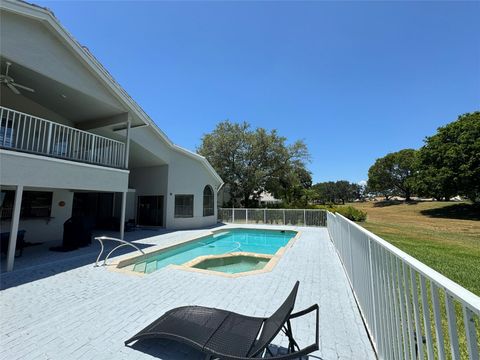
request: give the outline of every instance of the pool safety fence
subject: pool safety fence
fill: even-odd
[[[430,360],[459,359],[479,360],[480,306],[480,298],[466,289],[379,237],[339,214],[327,213],[327,226],[330,237],[342,262],[373,344],[379,359],[426,359]]]
[[[327,218],[325,210],[317,209],[284,209],[252,208],[218,208],[218,216],[219,220],[226,223],[243,224],[259,224],[282,225],[305,226],[325,227]]]

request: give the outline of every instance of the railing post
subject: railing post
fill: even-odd
[[[377,319],[376,320],[377,315],[375,290],[374,277],[373,260],[372,255],[371,244],[371,240],[367,235],[368,249],[368,255],[370,274],[370,281],[371,289],[372,301],[373,325],[373,330],[375,335],[378,336]],[[376,342],[379,339],[375,339]]]
[[[475,360],[479,358],[478,354],[479,354],[475,333],[476,332],[475,327],[474,313],[463,304],[463,318],[466,334],[467,344],[467,348],[470,358]]]
[[[348,232],[348,248],[350,264],[350,269],[349,269],[351,273],[350,275],[351,277],[351,281],[354,287],[355,284],[353,266],[353,258],[352,251],[353,253],[352,244],[352,239],[351,234],[350,227],[349,223],[344,221],[347,226]]]
[[[235,223],[235,208],[232,208],[232,223]]]
[[[264,224],[266,224],[267,223],[266,218],[266,208],[264,208]]]
[[[50,154],[51,144],[52,126],[52,123],[50,121],[49,126],[47,141],[47,148],[46,150],[47,154]]]
[[[304,226],[308,226],[306,224],[306,209],[304,209],[303,211],[304,219],[304,223],[303,221]]]
[[[283,209],[283,225],[286,225],[285,220],[286,219],[285,214],[285,209]]]
[[[95,135],[92,135],[91,150],[91,154],[90,158],[91,157],[90,161],[93,162],[95,162],[95,151],[96,139]]]
[[[246,217],[246,224],[248,224],[248,208],[245,209]]]
[[[130,115],[128,115],[127,127],[126,132],[126,137],[124,159],[124,167],[127,168],[128,168],[129,160],[129,155],[130,137],[130,130],[131,124]]]

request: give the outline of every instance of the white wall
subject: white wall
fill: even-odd
[[[25,241],[32,242],[44,242],[58,240],[62,240],[63,234],[63,225],[66,220],[71,217],[73,200],[73,192],[68,190],[56,189],[27,188],[23,191],[53,191],[52,200],[52,205],[50,219],[46,218],[30,219],[20,219],[19,226],[19,230],[26,230]],[[0,223],[1,232],[10,232],[10,220],[5,220]],[[65,206],[61,207],[58,205],[61,201],[65,202]]]
[[[0,184],[5,185],[20,185],[37,187],[58,188],[77,190],[84,190],[114,192],[120,192],[127,191],[128,187],[128,171],[69,161],[7,150],[0,150]]]
[[[195,228],[213,225],[217,223],[217,209],[215,205],[215,211],[213,216],[203,217],[203,191],[206,185],[211,185],[214,192],[214,205],[217,201],[217,193],[218,187],[212,175],[205,167],[202,163],[178,152],[172,152],[170,156],[171,161],[169,175],[168,187],[167,216],[166,223],[168,228]],[[194,216],[191,218],[174,218],[174,200],[176,194],[194,195]]]
[[[114,106],[118,106],[105,86],[94,76],[90,72],[82,61],[72,53],[68,46],[62,44],[63,39],[56,35],[49,29],[47,24],[22,16],[17,15],[2,10],[0,26],[0,33],[9,35],[1,37],[2,42],[1,51],[3,56],[13,61],[38,72],[52,79],[65,84],[105,103]]]
[[[149,195],[161,195],[166,196],[168,188],[168,165],[163,166],[147,167],[133,169],[130,171],[129,184],[129,188],[136,189],[136,196]]]

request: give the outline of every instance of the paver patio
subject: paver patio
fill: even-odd
[[[93,268],[98,246],[80,250],[77,255],[60,256],[61,260],[47,263],[38,256],[35,266],[0,275],[3,289],[0,293],[0,359],[153,359],[203,359],[202,354],[183,345],[168,341],[145,341],[130,348],[123,345],[125,340],[171,308],[192,304],[222,308],[254,316],[269,316],[284,300],[296,280],[301,281],[295,310],[300,310],[318,302],[320,309],[320,350],[313,354],[326,360],[341,359],[376,359],[343,269],[325,228],[302,228],[288,227],[302,232],[300,237],[286,253],[271,272],[241,277],[235,279],[167,268],[162,269],[143,277],[114,272],[105,267]],[[150,245],[177,243],[194,234],[204,234],[207,230],[179,231],[161,234],[139,231],[127,233],[127,238],[135,238],[135,244]],[[293,331],[301,346],[314,342],[315,326],[314,315],[293,321]],[[278,336],[273,343],[281,347],[287,344],[284,338]]]

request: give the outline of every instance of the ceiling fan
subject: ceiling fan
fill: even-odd
[[[0,83],[5,85],[14,93],[18,95],[21,93],[18,89],[18,88],[31,92],[35,92],[35,90],[33,89],[17,83],[15,83],[14,79],[8,75],[9,71],[9,67],[13,64],[12,63],[7,61],[6,64],[6,69],[5,74],[0,74]]]

